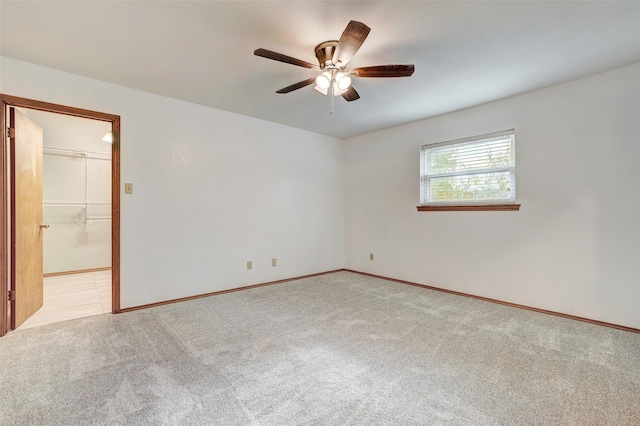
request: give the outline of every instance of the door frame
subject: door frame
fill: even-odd
[[[111,176],[112,220],[111,263],[112,273],[112,313],[120,313],[120,307],[120,116],[40,101],[8,95],[0,94],[0,127],[2,135],[0,139],[0,194],[1,198],[0,211],[0,283],[0,337],[4,336],[8,331],[9,322],[8,315],[9,268],[11,267],[13,253],[9,253],[10,238],[14,227],[14,218],[9,219],[10,203],[10,189],[12,184],[9,180],[8,168],[9,154],[9,141],[7,115],[9,107],[24,108],[102,121],[111,123],[111,130],[113,135]]]

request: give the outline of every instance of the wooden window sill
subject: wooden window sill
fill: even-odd
[[[456,205],[438,206],[434,205],[428,206],[417,206],[417,211],[518,211],[520,208],[520,204],[492,204],[488,205]]]

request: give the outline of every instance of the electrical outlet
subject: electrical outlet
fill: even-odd
[[[272,267],[276,267],[277,265],[277,260],[276,258],[272,258]]]
[[[126,183],[125,182],[124,187],[125,194],[133,194],[133,184],[131,183]]]
[[[374,261],[374,253],[370,253],[369,257],[370,261]]]
[[[247,261],[247,270],[251,270],[252,268],[252,261]]]

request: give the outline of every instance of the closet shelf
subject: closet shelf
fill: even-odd
[[[80,157],[93,159],[110,160],[111,158],[111,152],[105,152],[86,150],[79,149],[59,146],[43,146],[43,154],[60,155],[65,156]]]
[[[96,205],[111,205],[111,202],[93,202],[71,201],[70,202],[64,201],[51,201],[47,202],[43,202],[43,207],[86,207]]]

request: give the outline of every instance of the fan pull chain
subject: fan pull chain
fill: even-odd
[[[88,159],[89,159],[88,155],[89,155],[87,151],[85,151],[84,154],[84,170],[85,174],[84,179],[84,214],[85,222],[88,215],[88,210],[87,212],[88,206]]]
[[[335,105],[334,96],[334,89],[332,84],[331,87],[331,91],[330,95],[331,101],[330,101],[331,103],[330,114],[334,114],[334,103]]]
[[[330,93],[330,101],[331,103],[330,114],[334,114],[334,110],[335,102],[334,97],[335,97],[334,93],[335,73],[335,69],[331,69]]]

